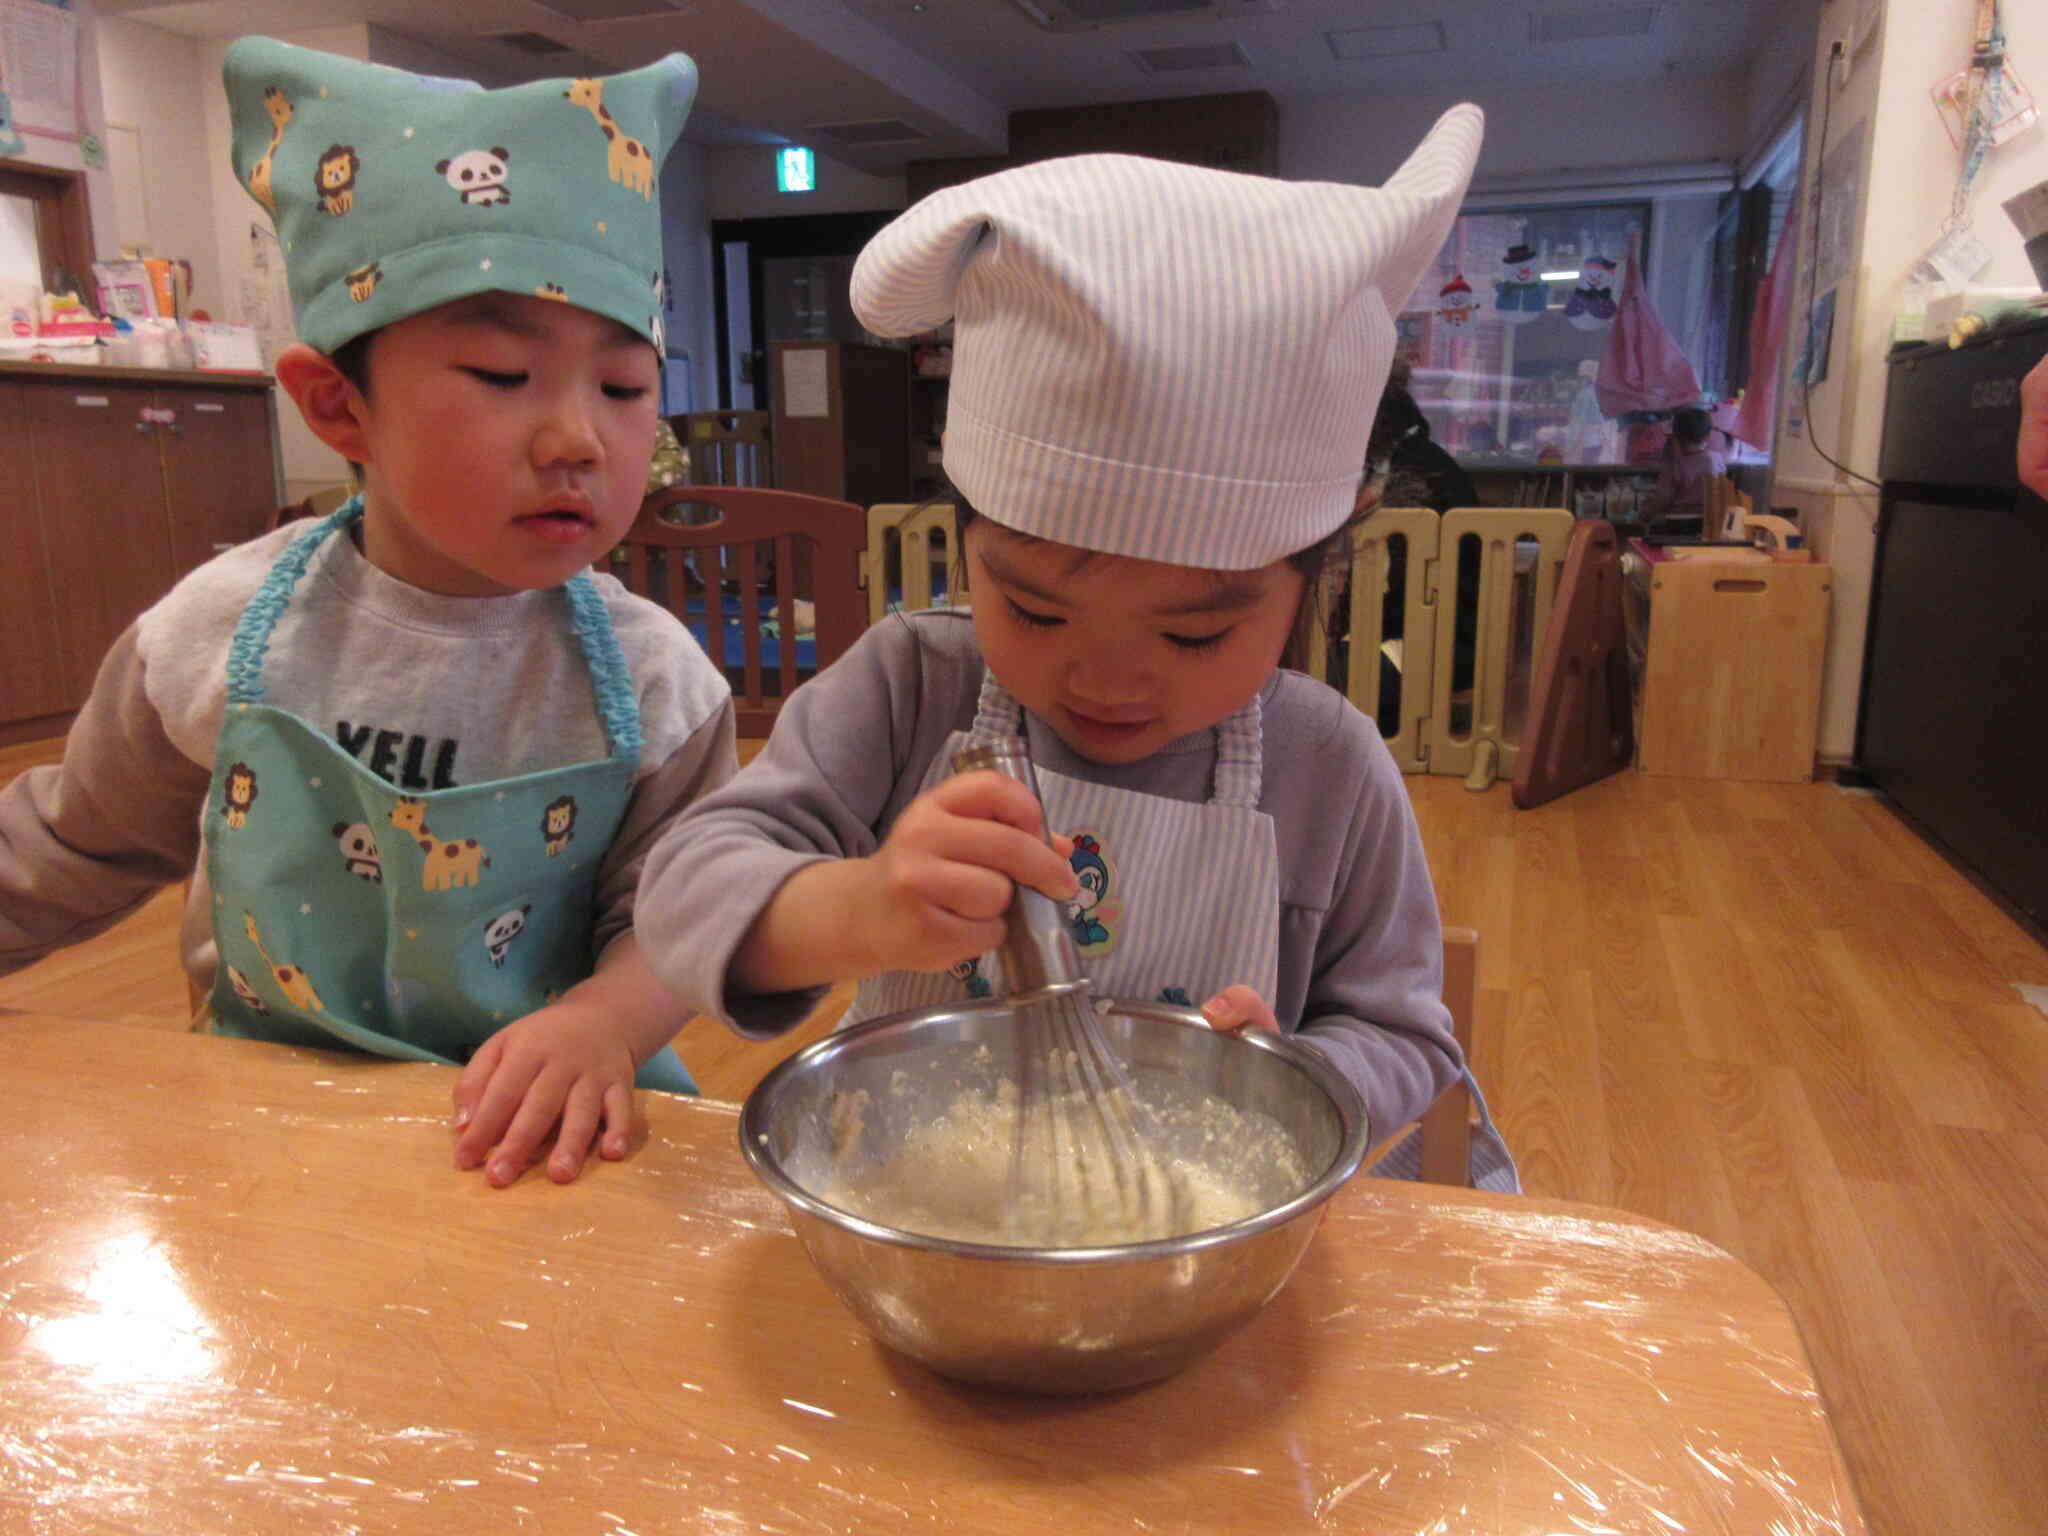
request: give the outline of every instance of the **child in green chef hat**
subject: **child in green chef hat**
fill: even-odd
[[[593,1143],[605,1158],[626,1154],[633,1086],[695,1091],[669,1043],[685,1017],[645,963],[632,929],[636,876],[661,824],[736,770],[730,688],[674,617],[587,569],[615,545],[643,498],[659,412],[661,226],[656,177],[695,96],[695,67],[681,54],[615,78],[542,81],[495,92],[246,37],[225,58],[237,179],[274,217],[301,337],[278,356],[275,372],[312,431],[358,467],[362,492],[326,520],[297,522],[200,566],[118,638],[70,735],[63,764],[25,774],[0,799],[0,971],[104,930],[162,884],[192,876],[184,958],[216,1032],[465,1065],[455,1090],[456,1162],[508,1185],[553,1141],[548,1174],[575,1179]]]
[[[1394,316],[1445,239],[1478,154],[1481,113],[1453,108],[1384,188],[1288,182],[1111,154],[1039,162],[936,192],[873,239],[852,274],[852,306],[870,332],[910,336],[952,320],[954,349],[943,463],[957,494],[972,611],[923,611],[871,628],[843,658],[790,697],[761,756],[675,822],[647,863],[638,918],[651,963],[684,997],[747,1033],[770,1034],[799,1020],[825,982],[864,976],[852,1019],[987,993],[1015,881],[1067,904],[1075,941],[1098,995],[1198,1004],[1214,1028],[1280,1028],[1321,1050],[1357,1087],[1377,1131],[1406,1125],[1466,1071],[1442,999],[1440,916],[1403,780],[1372,722],[1329,687],[1276,665],[1329,556],[1344,544],[1375,409],[1395,347]],[[996,773],[950,775],[954,752],[969,740],[1025,736],[1044,800]],[[1479,1178],[1514,1188],[1514,1167],[1488,1124],[1473,1151]]]

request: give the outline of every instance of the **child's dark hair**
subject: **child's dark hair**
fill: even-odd
[[[1286,557],[1288,563],[1304,576],[1303,594],[1289,638],[1278,661],[1281,666],[1301,670],[1309,655],[1311,637],[1319,627],[1327,637],[1329,616],[1323,605],[1328,585],[1326,576],[1331,567],[1349,557],[1352,532],[1369,517],[1375,504],[1356,505],[1341,526],[1319,541]],[[963,495],[950,488],[928,498],[911,508],[908,516],[936,505],[950,504],[955,510],[956,546],[951,552],[952,568],[950,579],[957,591],[966,592],[967,572],[964,551],[966,529],[980,515]]]
[[[1707,441],[1713,430],[1712,418],[1708,412],[1695,406],[1678,410],[1672,417],[1672,432],[1674,437],[1684,443],[1696,445]]]
[[[351,338],[330,354],[330,360],[343,377],[367,397],[369,390],[369,355],[377,333],[373,329]]]

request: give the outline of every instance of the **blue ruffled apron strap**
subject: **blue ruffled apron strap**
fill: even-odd
[[[260,673],[271,635],[318,548],[330,537],[362,516],[362,497],[355,495],[328,517],[295,539],[271,568],[245,608],[232,638],[227,662],[226,695],[229,705],[253,705],[261,703],[265,694]]]
[[[1212,789],[1213,802],[1257,810],[1262,784],[1262,706],[1260,696],[1255,692],[1245,705],[1224,719],[1217,727],[1218,742]]]
[[[599,711],[614,758],[638,762],[643,744],[641,712],[634,680],[615,631],[607,605],[587,572],[579,572],[562,588],[570,606],[574,628],[588,664]]]

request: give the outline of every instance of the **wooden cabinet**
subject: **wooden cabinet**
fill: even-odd
[[[834,341],[782,341],[771,344],[772,425],[777,486],[867,506],[911,499],[910,359],[903,349]]]
[[[0,585],[5,594],[5,636],[0,642],[0,726],[12,719],[56,714],[67,708],[68,691],[60,662],[56,597],[49,580],[46,544],[37,498],[27,416],[27,390],[18,383],[0,377],[0,545],[8,552]]]
[[[61,734],[89,691],[103,654],[128,624],[188,572],[223,547],[253,537],[268,527],[280,499],[275,426],[268,380],[107,368],[62,369],[25,365],[0,366],[0,470],[8,493],[0,499],[0,534],[11,554],[0,587],[0,603],[11,615],[6,655],[0,658],[0,743]]]

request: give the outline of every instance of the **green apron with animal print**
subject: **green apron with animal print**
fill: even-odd
[[[559,590],[585,655],[611,752],[606,759],[417,795],[403,795],[312,725],[263,701],[262,660],[272,632],[320,543],[347,532],[362,510],[357,499],[289,545],[245,608],[229,650],[226,704],[206,815],[207,863],[219,960],[211,1003],[216,1031],[307,1046],[347,1045],[387,1057],[461,1064],[503,1026],[546,1005],[593,972],[591,940],[597,874],[630,798],[642,741],[637,695],[602,599],[582,573]],[[638,1086],[690,1094],[697,1089],[673,1050],[665,1047],[637,1075]]]

